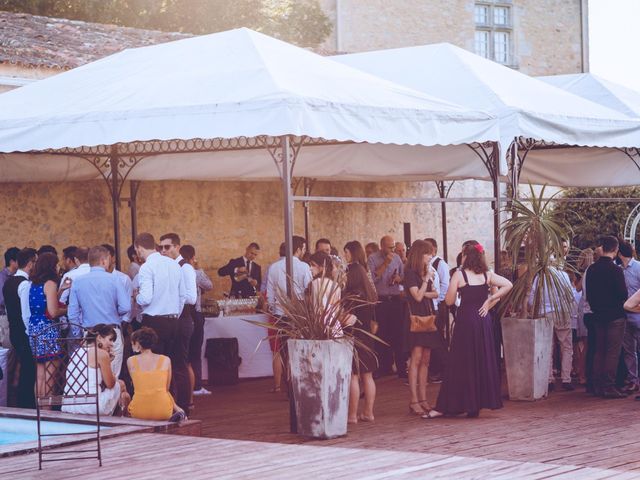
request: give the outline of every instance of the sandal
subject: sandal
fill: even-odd
[[[409,414],[418,416],[422,416],[426,414],[426,413],[420,404],[420,402],[411,402],[409,405]],[[418,405],[420,409],[420,411],[416,410],[411,406]]]
[[[374,420],[375,420],[373,416],[365,416],[364,414],[360,414],[358,417],[358,420],[364,422],[374,422]]]
[[[433,409],[426,413],[427,414],[421,416],[422,419],[432,419],[439,418],[444,416],[444,414],[434,409]]]
[[[281,387],[273,387],[267,392],[270,393],[280,393],[282,391]]]
[[[417,403],[419,403],[425,412],[426,413],[430,412],[432,409],[432,408],[428,402],[427,400],[421,400]],[[426,408],[424,405],[422,404],[426,404]]]

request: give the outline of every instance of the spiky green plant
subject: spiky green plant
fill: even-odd
[[[559,192],[547,199],[544,197],[546,186],[537,195],[532,185],[529,185],[530,196],[526,201],[514,200],[508,211],[513,215],[502,223],[502,231],[505,237],[505,248],[510,251],[514,260],[514,271],[517,265],[520,271],[512,289],[502,303],[501,308],[503,313],[509,308],[512,316],[523,318],[539,318],[544,315],[543,307],[547,296],[550,304],[557,315],[566,318],[570,315],[574,300],[572,291],[561,271],[573,268],[560,260],[564,257],[563,244],[572,234],[572,227],[550,206],[553,199]]]
[[[251,323],[266,328],[269,332],[268,338],[282,337],[290,339],[315,340],[349,340],[357,347],[365,351],[375,354],[375,352],[359,339],[355,332],[361,333],[375,340],[387,345],[384,341],[363,328],[361,323],[357,318],[357,309],[364,306],[373,304],[353,295],[341,296],[340,281],[327,282],[322,276],[318,288],[308,288],[300,298],[295,294],[289,297],[286,292],[280,290],[276,291],[276,300],[283,314],[274,324],[249,320],[246,320]],[[326,299],[336,299],[332,303]]]

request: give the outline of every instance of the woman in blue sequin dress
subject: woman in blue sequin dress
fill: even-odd
[[[37,392],[38,396],[45,396],[51,393],[51,389],[55,383],[56,373],[60,365],[60,361],[64,354],[57,317],[66,313],[66,307],[60,306],[58,302],[59,294],[57,283],[57,269],[58,257],[52,253],[44,253],[38,257],[34,270],[31,276],[31,284],[29,292],[29,305],[31,314],[29,319],[28,330],[32,351],[37,363],[37,379],[38,385]],[[64,285],[63,290],[71,285]]]

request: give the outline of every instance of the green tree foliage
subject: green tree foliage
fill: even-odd
[[[606,235],[623,236],[625,223],[631,211],[638,203],[637,201],[624,202],[558,202],[555,206],[555,210],[572,226],[574,231],[573,246],[581,249],[594,246],[597,239],[601,236]],[[564,196],[571,198],[640,198],[640,187],[624,187],[622,188],[569,188],[564,191]],[[640,245],[640,236],[637,240]]]
[[[107,23],[138,28],[183,32],[197,34],[206,34],[241,27],[247,27],[301,46],[309,47],[319,45],[331,32],[331,23],[322,10],[317,0],[0,0],[0,10],[102,23]]]

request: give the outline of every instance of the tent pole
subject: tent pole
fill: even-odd
[[[442,232],[442,247],[443,257],[444,261],[448,263],[448,243],[447,220],[447,215],[446,202],[442,200],[441,205],[441,210]],[[446,191],[444,181],[436,181],[436,185],[441,199],[446,198]]]
[[[310,203],[307,201],[303,202],[304,214],[304,221],[305,239],[308,247],[310,243],[309,221],[310,211]],[[305,197],[310,196],[311,192],[311,184],[310,179],[304,177],[304,193]]]
[[[288,135],[281,137],[281,170],[283,194],[284,222],[286,267],[287,277],[287,294],[290,298],[294,295],[293,286],[293,247],[292,243],[293,221],[293,197],[291,189],[291,163],[292,165],[290,139]],[[289,398],[289,420],[291,433],[297,433],[297,417],[291,381],[288,382]]]
[[[109,158],[111,181],[111,186],[110,190],[112,202],[113,217],[114,237],[114,246],[116,254],[116,269],[120,270],[121,266],[121,262],[120,255],[121,251],[120,238],[120,204],[120,195],[119,182],[118,167],[119,157],[116,145],[112,145]]]
[[[134,242],[138,232],[137,225],[137,195],[141,182],[139,181],[130,181],[130,197],[129,202],[131,217],[131,223],[132,243]]]
[[[285,253],[286,260],[287,284],[287,295],[291,296],[293,291],[292,284],[293,271],[292,270],[293,244],[292,246],[293,224],[293,197],[291,187],[291,155],[290,140],[288,136],[281,137],[282,161],[282,184],[283,192],[284,214]]]
[[[492,157],[491,159],[494,165],[493,172],[493,190],[495,199],[494,208],[494,259],[495,271],[498,273],[501,267],[500,262],[501,243],[500,234],[500,215],[501,211],[500,184],[500,158],[499,145],[496,141],[493,145]]]

